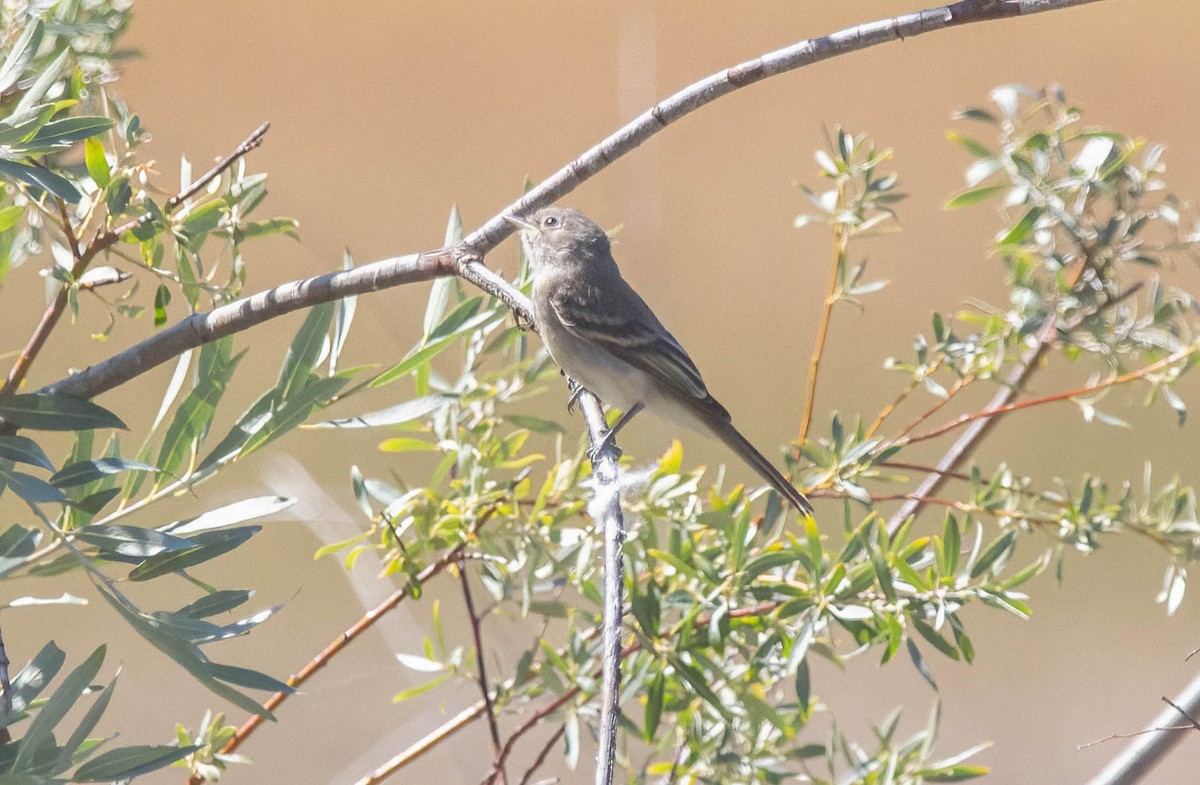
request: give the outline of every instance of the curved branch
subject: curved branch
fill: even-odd
[[[146,340],[107,359],[43,388],[37,392],[83,398],[89,398],[117,387],[192,348],[244,330],[287,313],[349,296],[453,274],[455,269],[449,251],[436,251],[431,253],[392,258],[357,268],[290,282],[219,307],[210,312],[194,314]]]
[[[198,314],[116,356],[39,390],[86,398],[114,388],[187,350],[223,336],[242,331],[276,316],[338,298],[455,273],[501,299],[525,317],[532,317],[526,298],[483,265],[481,259],[513,231],[503,217],[522,214],[555,201],[674,122],[725,95],[769,77],[869,47],[959,25],[1060,9],[1092,3],[1100,0],[963,0],[951,4],[851,27],[817,38],[807,39],[715,73],[687,87],[654,106],[575,159],[491,219],[453,248],[377,262],[349,271],[289,283],[203,314]]]

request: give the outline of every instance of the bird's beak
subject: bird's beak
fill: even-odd
[[[510,215],[504,215],[503,218],[511,224],[518,228],[518,230],[528,230],[532,231],[536,230],[536,226],[532,223],[523,217]]]

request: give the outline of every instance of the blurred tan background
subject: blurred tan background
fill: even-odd
[[[997,84],[1060,82],[1091,123],[1167,144],[1170,188],[1184,196],[1200,196],[1198,3],[1111,0],[1079,9],[936,33],[812,66],[741,91],[673,126],[565,199],[608,225],[625,224],[615,252],[626,274],[679,337],[747,435],[770,454],[798,428],[802,384],[828,270],[829,237],[818,228],[790,228],[805,203],[794,182],[820,185],[811,152],[824,144],[822,127],[841,124],[892,148],[906,200],[898,206],[903,233],[854,247],[855,258],[870,257],[869,277],[894,281],[861,316],[846,308],[835,315],[813,431],[826,432],[831,411],[872,416],[893,396],[900,378],[880,369],[887,355],[906,356],[934,310],[953,313],[968,295],[1000,301],[1003,270],[986,252],[1000,219],[990,206],[946,214],[940,205],[961,186],[967,156],[943,138],[953,109],[982,103]],[[199,171],[266,119],[274,128],[249,165],[272,176],[266,211],[300,218],[301,245],[282,240],[252,249],[249,291],[334,269],[346,245],[360,263],[439,245],[450,205],[458,202],[469,230],[513,199],[526,175],[538,181],[663,96],[722,67],[811,35],[920,7],[916,1],[697,3],[412,2],[351,4],[217,0],[139,3],[127,44],[143,51],[116,87],[155,136],[147,151],[170,188],[183,152]],[[1172,619],[1153,601],[1166,563],[1152,545],[1122,537],[1087,559],[1068,554],[1062,586],[1046,575],[1031,585],[1035,615],[1028,623],[983,607],[965,614],[979,656],[972,667],[931,658],[945,710],[940,750],[949,755],[988,738],[997,744],[979,757],[998,783],[1082,782],[1122,748],[1118,741],[1076,752],[1079,743],[1140,728],[1200,667],[1182,659],[1200,643],[1200,599],[1190,596]],[[348,575],[335,558],[313,562],[313,551],[364,526],[350,493],[349,466],[357,462],[369,476],[414,469],[374,450],[382,435],[300,432],[143,523],[265,492],[300,496],[292,522],[271,523],[253,543],[201,573],[222,587],[256,588],[259,607],[291,599],[287,609],[248,638],[209,648],[211,657],[287,676],[390,590],[365,559]],[[396,663],[394,651],[418,652],[431,608],[424,602],[405,605],[314,679],[242,748],[257,765],[230,770],[227,782],[351,783],[478,697],[471,682],[396,706],[390,696],[422,679]],[[1159,482],[1176,472],[1197,483],[1195,423],[1181,430],[1165,405],[1142,411],[1139,390],[1121,390],[1106,398],[1107,410],[1136,424],[1135,432],[1086,425],[1071,404],[1013,416],[976,456],[986,468],[1004,456],[1023,472],[1076,484],[1087,471],[1140,484],[1144,460],[1154,460]],[[3,620],[9,656],[22,664],[45,639],[54,638],[77,663],[99,639],[111,645],[106,673],[123,661],[128,679],[155,684],[155,692],[118,689],[107,722],[122,727],[125,743],[164,742],[176,720],[194,726],[215,699],[131,633],[79,578],[74,591],[93,598],[93,605],[8,612]],[[815,688],[850,736],[870,742],[869,724],[904,703],[911,729],[922,723],[935,696],[905,659],[879,669],[874,653],[841,672],[821,668]],[[427,288],[417,286],[362,298],[343,364],[394,361],[418,338]],[[397,777],[400,782],[478,782],[491,751],[481,722]],[[240,337],[251,350],[227,419],[273,378],[297,316]],[[101,401],[129,418],[156,406],[169,369]],[[30,380],[41,384],[101,351],[74,347],[64,329]],[[668,446],[671,428],[646,417],[622,439],[628,452],[649,457]],[[1148,782],[1194,783],[1200,739],[1190,738]],[[1037,377],[1035,390],[1049,392],[1084,382],[1090,369],[1066,367]],[[732,460],[718,445],[688,434],[686,457],[713,465]],[[453,585],[445,593],[450,636],[469,639]],[[573,774],[555,754],[542,772],[590,782],[589,751]],[[4,318],[6,324],[34,324],[42,304],[29,296]],[[151,330],[145,320],[119,326],[108,345],[127,346]],[[509,652],[528,642],[497,623],[490,642]],[[11,275],[5,304],[19,285],[41,292],[30,268]],[[516,248],[506,242],[488,261],[511,274]],[[556,389],[538,400],[547,414],[561,417],[564,392]],[[382,406],[409,392],[395,385],[370,403]],[[174,607],[169,597],[134,595],[155,607]],[[1195,408],[1200,392],[1194,381],[1182,390]],[[1196,285],[1196,270],[1181,266],[1178,275]],[[178,770],[146,781],[181,782]],[[233,583],[250,570],[254,586]]]

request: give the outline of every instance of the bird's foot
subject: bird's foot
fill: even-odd
[[[616,429],[609,429],[601,439],[587,450],[586,454],[590,462],[595,463],[605,450],[609,450],[615,459],[619,459],[623,455],[622,451],[613,441],[616,435]]]
[[[514,307],[512,310],[514,321],[516,326],[523,331],[532,331],[537,332],[537,328],[535,322],[527,316],[519,309]]]
[[[567,404],[567,410],[568,414],[573,414],[577,406],[578,400],[584,391],[583,385],[568,376],[567,379],[568,386],[571,392]]]

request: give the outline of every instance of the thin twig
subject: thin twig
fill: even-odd
[[[537,757],[531,766],[525,772],[520,781],[519,785],[528,785],[533,775],[544,763],[550,751],[557,742],[562,738],[565,733],[566,728],[565,724],[559,727],[551,736],[543,746]]]
[[[76,265],[80,263],[82,259],[82,253],[76,235],[72,226],[65,200],[57,196],[55,200],[58,206],[63,230],[68,243],[68,248]]]
[[[967,429],[950,447],[935,466],[936,471],[928,475],[913,493],[914,498],[907,501],[888,519],[887,530],[893,535],[907,519],[918,511],[922,505],[920,498],[934,496],[950,475],[998,420],[991,418],[983,418],[972,422]],[[995,409],[1010,403],[1038,366],[1051,345],[1054,337],[1054,319],[1047,319],[1034,347],[1027,352],[1007,376],[1002,387],[994,395],[987,408]]]
[[[294,689],[303,684],[344,648],[410,595],[413,584],[419,586],[435,576],[448,566],[460,560],[463,545],[452,549],[435,562],[428,565],[418,573],[413,583],[399,589],[381,603],[362,616],[356,623],[339,635],[315,656],[298,672],[287,679],[288,686]],[[291,693],[276,692],[264,704],[265,713],[250,716],[219,752],[225,754],[234,753],[262,723],[264,719],[287,699]],[[204,779],[193,775],[188,785],[203,785]]]
[[[504,764],[518,740],[535,727],[544,719],[556,712],[580,694],[581,690],[577,685],[557,696],[546,705],[529,716],[524,723],[513,732],[505,743],[491,774],[485,779],[489,783]]]
[[[913,378],[906,387],[902,389],[893,400],[882,409],[868,428],[864,438],[868,439],[872,438],[885,421],[895,410],[900,404],[904,402],[917,386],[918,382]]]
[[[1136,738],[1147,734],[1163,732],[1174,732],[1179,731],[1194,730],[1194,725],[1190,724],[1159,727],[1154,727],[1127,733],[1114,733],[1099,739],[1077,745],[1076,751],[1079,751],[1115,740]]]
[[[5,648],[2,635],[0,635],[0,691],[3,695],[0,699],[0,708],[2,708],[4,720],[7,720],[12,711],[13,703],[12,686],[10,680],[9,669],[10,663]],[[7,744],[12,740],[6,724],[0,731],[0,746]]]
[[[914,430],[948,404],[974,377],[959,377],[947,392],[945,396],[938,399],[933,405],[902,429],[896,438],[891,439],[893,444],[908,436]]]
[[[0,389],[0,395],[11,393],[21,384],[68,304],[71,283],[64,283],[54,300],[45,312]],[[148,212],[115,228],[98,234],[86,248],[81,250],[63,199],[58,200],[63,226],[74,261],[70,281],[76,282],[98,254],[116,243],[122,235],[152,221],[153,214]],[[270,124],[264,123],[256,129],[229,154],[187,188],[167,201],[163,212],[170,214],[181,204],[201,190],[238,160],[261,144]]]
[[[1175,745],[1189,734],[1176,732],[1172,724],[1181,713],[1190,719],[1200,713],[1200,676],[1196,676],[1185,689],[1177,704],[1173,703],[1158,714],[1150,724],[1152,730],[1141,735],[1130,744],[1099,773],[1087,785],[1133,785],[1141,781],[1171,750]]]
[[[1178,705],[1170,699],[1163,695],[1160,699],[1181,714],[1184,718],[1188,720],[1192,727],[1196,730],[1200,730],[1200,722],[1194,717],[1192,713]]]
[[[459,561],[458,570],[473,637],[478,674],[478,681],[485,707],[485,715],[488,721],[495,756],[494,760],[498,763],[502,744],[486,672],[485,657],[481,636],[480,619],[476,612],[464,561]],[[503,785],[507,783],[506,771],[502,765],[496,765],[497,781]]]
[[[439,744],[479,718],[484,713],[484,702],[480,700],[460,712],[451,719],[414,743],[400,753],[357,781],[355,785],[376,785],[389,777],[397,771],[421,757]]]
[[[414,761],[451,736],[484,714],[484,702],[480,700],[357,782],[356,785],[375,785]],[[527,721],[506,740],[503,756],[506,760],[509,752],[520,737],[531,730],[543,719],[553,713],[583,691],[577,683],[554,699],[551,703],[536,712],[531,721]],[[728,615],[730,619],[764,616],[778,608],[783,602],[765,602],[757,605],[731,610]],[[712,613],[705,613],[691,623],[693,629],[700,630],[712,623]],[[641,650],[640,642],[634,641],[620,651],[623,660]],[[663,635],[664,639],[670,639],[679,634],[686,622],[682,623]],[[532,669],[526,676],[526,681],[535,678]],[[509,683],[505,687],[510,690],[516,685]],[[592,678],[600,676],[599,670]]]
[[[896,445],[908,445],[934,438],[972,421],[991,418],[1014,411],[1092,394],[1108,388],[1140,379],[1154,372],[1170,366],[1200,351],[1200,347],[1188,346],[1145,367],[1097,383],[1072,390],[1028,400],[989,407],[977,412],[965,414],[943,425],[918,435],[903,437],[890,443]]]
[[[819,370],[828,334],[833,306],[837,300],[838,284],[845,261],[848,248],[848,234],[845,224],[836,218],[834,222],[833,262],[830,274],[828,290],[823,302],[823,306],[810,358],[805,398],[802,413],[798,441],[798,445],[802,445],[806,440],[813,414]],[[843,177],[838,181],[835,215],[840,215],[845,207],[847,180]]]

